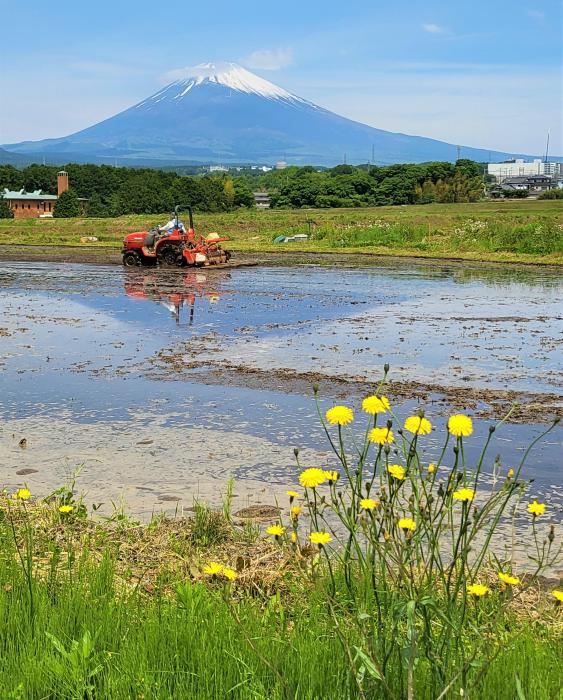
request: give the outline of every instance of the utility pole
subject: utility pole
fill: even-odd
[[[344,159],[343,161],[345,165],[347,162],[347,155],[345,151],[344,155]]]
[[[546,148],[545,157],[545,161],[543,162],[547,163],[548,159],[549,145],[550,135],[550,131],[548,128],[547,137]]]
[[[374,165],[375,165],[375,148],[373,143],[372,146],[372,151],[371,164]]]

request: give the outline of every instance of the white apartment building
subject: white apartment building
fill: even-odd
[[[488,174],[495,177],[497,182],[501,182],[508,178],[521,176],[540,175],[548,175],[555,178],[563,175],[563,164],[558,162],[546,162],[540,159],[535,159],[530,162],[523,159],[517,159],[500,163],[488,163]]]

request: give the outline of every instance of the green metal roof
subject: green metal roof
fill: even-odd
[[[22,189],[19,191],[11,191],[6,188],[3,191],[2,196],[4,199],[15,200],[22,200],[35,201],[39,200],[44,201],[53,200],[53,201],[58,199],[57,195],[44,194],[40,189],[33,192],[29,193]]]

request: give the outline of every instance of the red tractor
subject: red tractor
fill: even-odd
[[[216,265],[228,262],[231,256],[229,251],[223,250],[218,243],[229,240],[213,232],[205,238],[195,233],[193,222],[193,216],[191,207],[187,207],[189,218],[189,227],[187,231],[178,218],[178,207],[176,205],[173,218],[165,227],[152,229],[148,231],[135,232],[125,236],[122,254],[123,265],[127,267],[145,266],[158,264],[175,267]]]

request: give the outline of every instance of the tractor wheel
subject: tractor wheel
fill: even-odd
[[[128,251],[123,254],[122,260],[124,267],[138,267],[141,263],[141,259],[137,251]]]
[[[172,266],[179,266],[181,263],[181,252],[178,246],[171,244],[164,244],[158,251],[158,259],[160,263],[165,265]]]

